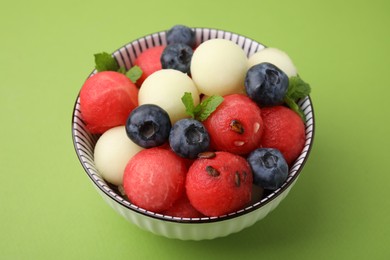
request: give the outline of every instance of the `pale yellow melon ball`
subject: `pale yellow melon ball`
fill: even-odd
[[[245,53],[240,46],[231,41],[223,39],[212,39],[202,43],[194,52],[191,63],[191,75],[193,80],[201,93],[211,96],[212,95],[219,95],[223,96],[229,94],[240,93],[244,87],[244,82],[247,69],[247,64],[248,60]]]
[[[188,117],[185,107],[181,99],[185,92],[190,92],[194,100],[195,107],[199,102],[199,92],[193,81],[188,75],[177,70],[169,69],[164,69],[155,72],[145,79],[139,91],[138,97],[139,105],[148,104],[154,104],[159,106],[168,113],[171,121],[173,123],[180,119]]]
[[[255,65],[263,62],[267,62],[272,64],[274,65],[284,72],[289,77],[296,76],[297,74],[297,70],[290,57],[283,51],[279,49],[275,48],[268,47],[261,50],[255,53],[251,56],[249,57],[248,62],[249,68]]]
[[[137,153],[143,149],[143,148],[137,145],[128,138],[126,133],[125,126],[117,126],[106,131],[102,135],[98,140],[95,146],[94,153],[94,159],[95,165],[101,176],[107,181],[115,185],[122,185],[123,173],[129,159],[133,157]]]

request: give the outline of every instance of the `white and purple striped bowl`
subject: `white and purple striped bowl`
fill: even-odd
[[[86,128],[80,112],[79,96],[77,98],[73,109],[72,122],[72,137],[77,156],[87,175],[98,192],[111,207],[126,219],[143,229],[162,236],[184,240],[203,240],[226,236],[240,231],[252,225],[263,218],[276,207],[287,195],[296,182],[309,155],[313,142],[315,125],[313,107],[310,96],[299,101],[299,105],[306,116],[306,142],[302,152],[291,168],[286,182],[278,189],[264,197],[258,202],[241,210],[223,216],[198,218],[182,218],[167,216],[148,211],[138,207],[121,196],[117,188],[103,180],[95,167],[93,155],[94,147],[99,136],[89,133]],[[124,66],[128,69],[132,67],[135,59],[144,50],[154,46],[166,45],[166,32],[162,31],[140,38],[125,45],[113,53],[119,65]],[[264,48],[265,46],[253,40],[237,34],[221,30],[204,28],[195,28],[197,44],[212,38],[222,38],[230,40],[242,47],[248,57],[254,53]],[[90,76],[97,72],[93,71]]]

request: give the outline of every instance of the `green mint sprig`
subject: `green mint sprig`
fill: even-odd
[[[94,54],[95,60],[95,67],[98,72],[105,71],[115,71],[121,73],[125,75],[134,83],[141,77],[143,72],[142,71],[140,67],[136,66],[134,66],[128,70],[124,67],[123,66],[119,66],[115,58],[110,54],[106,52],[104,52],[100,53]]]
[[[131,67],[128,71],[124,73],[133,83],[136,83],[138,79],[142,76],[143,71],[142,70],[139,66],[135,65],[136,66]]]
[[[300,99],[305,97],[309,95],[311,91],[311,88],[309,84],[304,81],[297,75],[298,76],[293,76],[289,78],[289,84],[287,92],[284,98],[285,103],[302,118],[303,121],[306,121],[305,115],[296,102]]]
[[[95,67],[98,72],[107,71],[117,71],[120,69],[118,64],[114,57],[112,57],[109,53],[104,52],[100,53],[94,54],[95,60]]]
[[[211,113],[215,111],[218,106],[223,102],[223,97],[217,95],[213,95],[207,98],[197,105],[195,107],[194,102],[194,101],[190,92],[185,92],[181,99],[186,109],[186,113],[193,118],[197,120],[202,121],[206,120],[210,115]]]

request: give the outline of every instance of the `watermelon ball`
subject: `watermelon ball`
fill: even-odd
[[[83,85],[80,91],[80,108],[83,119],[85,121],[87,129],[92,133],[102,133],[115,126],[124,125],[130,112],[138,105],[138,90],[134,83],[126,76],[120,73],[112,71],[102,71],[88,78]]]
[[[215,156],[210,158],[201,158],[194,161],[187,174],[186,183],[186,190],[188,198],[195,209],[207,216],[221,216],[244,208],[251,200],[253,177],[250,167],[246,160],[241,156],[226,152],[215,152]]]
[[[263,135],[261,140],[260,147],[278,149],[283,155],[289,166],[297,159],[303,148],[305,143],[305,126],[300,116],[290,109],[284,106],[275,106],[273,107],[267,107],[262,109],[262,116],[264,124],[264,128]]]
[[[168,216],[186,218],[200,218],[205,216],[202,214],[193,207],[190,202],[185,192],[184,192],[182,196],[174,203],[174,205],[162,213],[163,214]]]
[[[140,78],[137,80],[136,84],[139,88],[140,87],[146,78],[156,71],[161,70],[162,66],[160,60],[162,54],[165,48],[165,46],[155,46],[144,51],[135,59],[134,64],[134,65],[138,66],[142,70],[142,74]]]
[[[216,150],[229,152],[242,155],[247,154],[259,146],[262,136],[263,122],[260,108],[248,97],[242,94],[233,94],[224,96],[224,100],[210,116],[203,122],[210,136],[211,142],[211,147]]]
[[[123,179],[123,186],[125,194],[132,203],[144,209],[154,212],[159,213],[170,208],[183,194],[185,187],[185,183],[187,168],[184,160],[171,151],[160,147],[145,149],[138,153],[129,160],[125,169]]]

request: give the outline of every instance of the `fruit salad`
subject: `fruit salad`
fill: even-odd
[[[112,55],[104,52],[95,54],[96,72],[85,81],[80,91],[80,112],[89,132],[99,135],[94,150],[94,159],[97,170],[106,182],[117,187],[125,199],[137,206],[149,211],[169,216],[185,218],[218,217],[240,210],[261,200],[266,192],[278,190],[288,178],[289,170],[302,151],[305,143],[305,117],[296,102],[310,94],[310,85],[301,79],[290,57],[284,52],[276,48],[267,47],[247,57],[242,48],[232,41],[224,39],[212,39],[196,44],[195,32],[192,28],[182,25],[176,25],[166,31],[166,45],[151,47],[139,54],[130,69],[119,66]]]

